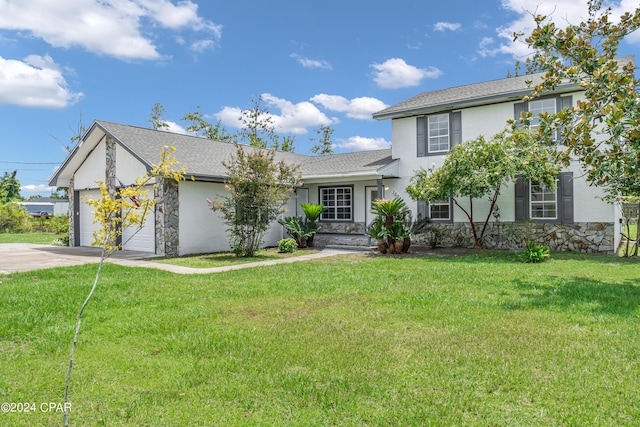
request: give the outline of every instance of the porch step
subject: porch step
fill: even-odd
[[[352,251],[357,251],[368,252],[370,251],[375,248],[371,246],[367,246],[357,245],[359,246],[352,245],[330,244],[323,247],[326,249],[347,250]]]

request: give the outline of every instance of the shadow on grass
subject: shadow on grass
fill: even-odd
[[[571,310],[594,315],[609,314],[624,316],[637,316],[640,305],[640,279],[626,280],[616,283],[605,282],[577,277],[565,279],[550,277],[548,283],[544,283],[522,280],[513,281],[516,289],[520,291],[520,301],[515,301],[503,304],[503,308],[507,310],[524,310],[538,308]]]

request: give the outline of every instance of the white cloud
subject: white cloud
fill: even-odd
[[[318,68],[331,70],[332,66],[329,62],[322,60],[316,60],[303,57],[295,53],[290,55],[290,57],[296,59],[296,61],[306,68]]]
[[[192,43],[189,50],[199,53],[201,53],[208,49],[211,49],[215,47],[215,41],[210,39],[205,39],[201,40],[198,40]]]
[[[387,141],[383,138],[369,138],[358,136],[354,136],[345,140],[341,140],[335,145],[336,147],[354,151],[365,151],[382,149],[386,149],[391,147],[391,143]]]
[[[411,87],[419,85],[424,78],[436,78],[442,75],[442,71],[434,67],[430,67],[422,69],[408,64],[402,59],[398,58],[393,58],[386,61],[382,64],[372,64],[371,67],[374,68],[374,80],[380,88],[393,89],[405,87]]]
[[[455,31],[461,28],[461,24],[459,23],[441,22],[439,22],[434,25],[434,31],[444,32],[445,30],[454,31]]]
[[[24,185],[20,187],[21,192],[28,193],[44,195],[50,194],[56,190],[56,187],[53,187],[42,184],[38,185],[28,184],[30,185]]]
[[[319,94],[309,99],[313,102],[321,105],[326,109],[333,111],[345,113],[350,118],[365,120],[372,120],[372,114],[387,107],[383,102],[375,98],[369,97],[363,97],[355,98],[350,100],[344,97],[336,95]]]
[[[168,132],[181,134],[186,135],[194,135],[196,134],[192,132],[188,132],[185,128],[178,124],[174,122],[165,120],[164,123],[169,127],[160,128],[159,130]]]
[[[513,42],[513,33],[522,31],[527,37],[535,27],[533,15],[545,15],[557,25],[562,28],[571,24],[576,25],[588,18],[588,10],[586,2],[578,2],[574,0],[556,0],[551,3],[542,3],[537,0],[502,0],[502,6],[509,11],[520,15],[517,19],[496,29],[497,34],[503,42],[495,45],[481,44],[479,53],[484,56],[494,56],[498,54],[507,54],[521,60],[532,53],[524,42],[519,41]],[[637,0],[622,0],[612,2],[612,20],[616,21],[623,12],[636,10]],[[640,42],[640,34],[637,30],[626,39],[631,42]]]
[[[266,108],[270,111],[269,115],[274,125],[276,132],[283,133],[304,134],[308,132],[306,128],[324,125],[330,125],[337,121],[328,117],[318,109],[315,105],[310,102],[304,101],[295,104],[287,100],[276,97],[268,93],[261,94],[261,96]],[[242,109],[236,107],[226,106],[221,111],[214,115],[224,126],[232,128],[242,128],[243,126],[241,118],[242,114]]]
[[[84,95],[80,93],[75,93],[69,90],[67,83],[60,70],[51,57],[45,56],[30,55],[22,61],[0,58],[0,104],[10,104],[31,107],[40,107],[63,108],[76,102]]]
[[[195,31],[203,31],[213,35],[214,40],[218,40],[221,35],[221,27],[197,15],[198,6],[189,0],[179,1],[176,6],[170,0],[68,0],[64,1],[30,0],[28,8],[19,0],[0,0],[0,29],[19,31],[25,31],[55,47],[68,48],[78,46],[94,53],[111,56],[122,59],[158,59],[162,57],[149,35],[156,26],[176,30],[189,29]],[[143,22],[151,23],[142,29]]]

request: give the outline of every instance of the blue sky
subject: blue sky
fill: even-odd
[[[147,127],[153,105],[160,102],[173,131],[182,132],[187,124],[179,119],[199,106],[206,118],[215,123],[219,118],[230,132],[237,132],[240,111],[249,107],[252,99],[262,96],[280,133],[295,136],[296,151],[308,155],[317,127],[329,124],[334,130],[335,153],[389,147],[391,142],[391,122],[371,120],[372,113],[421,92],[505,77],[527,53],[526,46],[511,41],[513,31],[530,32],[533,20],[529,12],[550,13],[559,26],[564,22],[580,23],[587,14],[587,0],[504,0],[441,2],[418,0],[267,1],[163,0],[0,0],[0,173],[17,169],[23,195],[49,195],[48,179],[67,154],[64,147],[77,130],[81,117],[86,127],[95,119]],[[620,47],[620,56],[634,54],[640,45],[640,34],[635,33]],[[619,0],[611,3],[615,16],[638,7],[637,1]]]

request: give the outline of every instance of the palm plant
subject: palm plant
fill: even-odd
[[[327,207],[322,204],[302,203],[300,206],[304,213],[308,224],[309,228],[315,228],[315,232],[307,238],[307,244],[309,247],[313,247],[314,236],[319,228],[316,222],[320,215],[327,210]]]
[[[404,230],[404,222],[406,218],[410,213],[410,210],[402,198],[398,197],[391,199],[376,199],[372,205],[371,212],[380,217],[384,218],[384,224],[387,231],[387,239],[388,246],[392,253],[396,253],[395,249],[396,241],[398,240],[402,242],[406,239],[408,239],[408,232],[403,234],[400,230]],[[397,221],[400,225],[394,225]]]
[[[299,216],[295,217],[286,217],[279,220],[278,221],[296,241],[299,248],[304,248],[308,243],[308,239],[316,233],[318,229],[317,224],[305,221]]]

